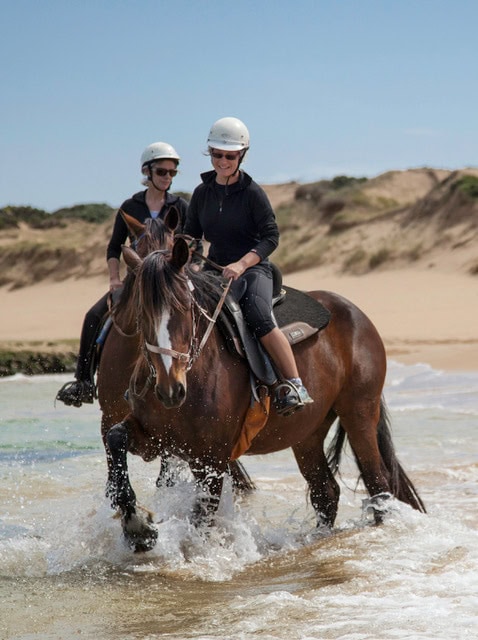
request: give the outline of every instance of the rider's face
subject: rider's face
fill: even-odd
[[[177,172],[177,165],[173,160],[167,159],[159,160],[153,163],[150,168],[153,185],[158,189],[165,192],[171,185],[174,176]]]
[[[230,178],[236,174],[240,160],[241,152],[239,151],[225,151],[212,148],[210,151],[211,161],[217,175],[218,182],[230,182]]]

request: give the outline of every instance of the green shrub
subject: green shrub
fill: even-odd
[[[34,228],[44,228],[45,223],[50,219],[50,215],[46,211],[28,206],[8,206],[0,210],[0,228],[7,228],[18,227],[18,222],[23,222]]]
[[[367,258],[367,254],[365,250],[359,248],[354,251],[344,262],[341,269],[345,272],[349,272],[356,273],[361,270],[366,262]]]
[[[54,218],[62,220],[69,219],[73,219],[82,220],[91,223],[101,224],[110,218],[114,214],[116,210],[104,203],[93,203],[91,204],[82,204],[57,210],[51,214]]]
[[[478,199],[478,177],[470,175],[466,175],[457,180],[454,187],[458,189],[470,198],[474,199]]]
[[[367,181],[367,178],[363,177],[359,178],[351,177],[344,175],[340,175],[333,178],[330,184],[330,188],[333,190],[338,190],[347,187],[362,183]]]
[[[371,270],[376,268],[390,259],[391,255],[390,250],[386,248],[382,248],[370,257],[369,262],[369,266]]]
[[[190,201],[191,197],[191,193],[187,192],[179,191],[174,191],[174,195],[182,198],[188,202]]]
[[[327,192],[327,187],[324,187],[323,181],[318,183],[308,184],[299,186],[296,190],[294,196],[295,200],[304,200],[315,204],[319,203],[323,196]]]

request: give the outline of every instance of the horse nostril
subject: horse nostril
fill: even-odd
[[[182,384],[180,384],[178,390],[178,399],[181,403],[184,402],[184,401],[186,397],[186,390],[184,385]]]

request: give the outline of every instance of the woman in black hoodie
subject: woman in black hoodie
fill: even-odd
[[[206,142],[214,170],[201,175],[202,183],[194,190],[188,210],[184,233],[198,239],[204,239],[210,243],[208,258],[222,267],[223,277],[233,279],[231,290],[241,307],[245,320],[270,356],[277,369],[289,386],[289,392],[274,399],[277,412],[287,415],[313,401],[299,376],[292,349],[287,339],[275,324],[272,313],[273,271],[268,258],[278,245],[279,232],[272,207],[264,191],[240,166],[249,147],[249,133],[244,123],[237,118],[227,117],[214,122]]]
[[[109,291],[86,314],[82,328],[75,380],[67,383],[59,390],[56,399],[68,405],[79,407],[84,403],[93,403],[95,397],[94,370],[94,358],[95,346],[102,322],[108,308],[108,296],[122,287],[120,272],[121,245],[125,243],[129,235],[127,226],[118,210],[106,254],[109,274]],[[120,209],[142,223],[148,218],[164,217],[172,206],[176,207],[180,216],[180,220],[177,231],[181,231],[186,215],[187,203],[184,199],[169,193],[173,178],[177,173],[180,157],[172,146],[165,142],[157,142],[147,146],[141,157],[141,169],[143,176],[143,184],[148,188],[135,194],[121,205]]]

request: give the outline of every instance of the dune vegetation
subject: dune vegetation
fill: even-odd
[[[478,169],[449,170],[422,168],[403,171],[391,171],[372,178],[341,176],[308,184],[290,183],[263,186],[273,205],[281,232],[281,243],[272,258],[285,274],[320,266],[332,273],[362,277],[374,271],[410,267],[460,272],[471,277],[478,276]],[[7,206],[0,210],[0,286],[5,291],[13,291],[47,282],[59,282],[107,276],[105,250],[111,231],[116,210],[108,204],[77,204],[50,213],[31,207]],[[72,370],[77,344],[44,345],[0,344],[0,376],[22,371],[27,373]]]

